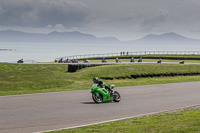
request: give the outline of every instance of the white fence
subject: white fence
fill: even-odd
[[[57,59],[61,59],[61,58],[65,59],[69,58],[67,59],[82,59],[87,58],[102,57],[107,57],[120,56],[135,55],[200,55],[200,51],[140,51],[136,52],[124,52],[114,53],[110,53],[94,54],[78,55],[68,56],[56,58]]]

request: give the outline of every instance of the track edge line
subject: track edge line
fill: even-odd
[[[174,109],[161,111],[149,113],[137,115],[128,117],[121,118],[109,120],[100,122],[93,123],[81,125],[74,126],[65,128],[62,128],[50,130],[35,132],[33,133],[40,133],[49,132],[63,130],[67,130],[77,128],[83,127],[96,125],[101,124],[112,122],[123,120],[135,118],[146,116],[150,115],[154,115],[164,113],[170,112],[172,111],[185,109],[195,107],[200,106],[200,104],[196,104],[198,105],[193,105],[184,107],[176,108]]]

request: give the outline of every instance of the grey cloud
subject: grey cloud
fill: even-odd
[[[199,29],[200,15],[198,12],[200,12],[200,4],[199,0],[122,0],[55,0],[0,0],[0,27],[21,27],[36,28],[40,29],[44,28],[44,30],[48,29],[52,29],[77,30],[83,32],[90,33],[99,36],[115,36],[119,38],[128,38],[132,39],[131,37],[139,35],[145,35],[151,33],[159,34],[172,31],[176,32],[180,32],[184,31],[191,32]]]
[[[68,0],[37,0],[33,1],[29,0],[5,0],[1,2],[0,9],[1,13],[0,14],[0,25],[3,26],[21,26],[40,27],[44,27],[50,24],[51,25],[61,24],[65,26],[66,27],[81,26],[86,20],[85,18],[87,17],[88,11],[87,5],[75,0],[74,1]]]
[[[169,18],[169,14],[168,10],[159,9],[157,13],[152,15],[151,17],[151,15],[144,17],[143,18],[142,23],[140,25],[141,30],[150,32],[151,31],[152,31],[161,25],[165,24]]]

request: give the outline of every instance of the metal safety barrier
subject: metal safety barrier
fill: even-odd
[[[108,53],[96,54],[92,54],[78,55],[68,56],[60,57],[56,58],[56,60],[63,59],[84,59],[88,58],[101,57],[105,57],[103,58],[108,57],[121,56],[136,55],[200,55],[200,51],[145,51],[129,52],[130,51],[125,52],[121,51],[123,52],[115,53]]]

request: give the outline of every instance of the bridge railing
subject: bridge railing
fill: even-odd
[[[200,55],[200,51],[139,51],[135,52],[126,52],[112,53],[108,53],[96,54],[92,54],[78,55],[68,56],[56,58],[57,59],[61,59],[61,58],[65,59],[69,58],[67,59],[81,59],[88,58],[101,57],[105,57],[103,58],[108,57],[119,56],[134,55],[160,55],[158,54],[165,55]]]

